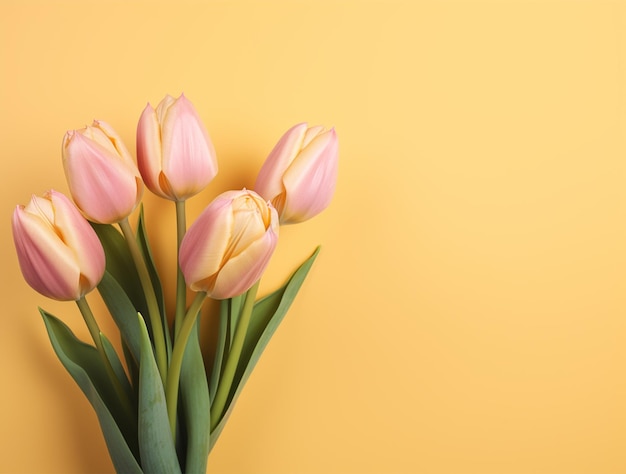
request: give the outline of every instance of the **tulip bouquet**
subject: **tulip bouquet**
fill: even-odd
[[[40,309],[54,352],[95,409],[115,470],[125,473],[206,473],[208,457],[231,412],[234,403],[261,354],[294,299],[320,248],[298,267],[282,287],[257,300],[259,281],[277,244],[280,225],[297,223],[311,218],[327,207],[335,189],[338,146],[335,130],[298,124],[286,132],[271,152],[260,171],[253,190],[229,190],[217,196],[187,230],[184,202],[204,189],[218,173],[214,147],[192,103],[182,95],[177,99],[167,96],[155,109],[148,105],[140,117],[137,132],[137,164],[115,131],[104,121],[65,134],[62,150],[64,168],[72,200],[54,189],[15,209],[11,225],[20,268],[27,283],[40,293],[55,300],[76,301],[92,339],[89,343],[80,341],[66,324],[45,310]],[[163,290],[149,242],[141,201],[144,185],[153,193],[175,203],[178,259],[175,310],[167,314]],[[216,341],[213,354],[200,346],[198,317],[207,298],[220,300]],[[101,330],[85,296],[97,288],[122,338],[117,348]],[[128,222],[131,214],[138,216],[135,228]],[[188,289],[196,295],[187,299]]]

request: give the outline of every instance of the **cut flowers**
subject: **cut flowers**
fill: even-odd
[[[71,198],[53,189],[15,209],[11,224],[20,268],[27,283],[42,295],[59,301],[75,301],[88,329],[91,340],[82,342],[62,320],[40,308],[54,352],[94,408],[114,467],[119,473],[207,473],[207,459],[233,408],[234,403],[263,350],[289,308],[318,253],[319,248],[295,270],[282,287],[257,299],[258,283],[277,245],[280,225],[301,223],[326,209],[333,195],[337,176],[338,144],[335,130],[303,123],[293,126],[280,139],[262,166],[253,189],[227,190],[212,200],[188,228],[184,203],[207,187],[219,171],[213,144],[192,103],[183,95],[176,99],[168,95],[154,108],[148,104],[138,120],[136,160],[110,125],[100,120],[82,129],[67,132],[62,141],[62,161]],[[176,301],[168,315],[161,278],[154,262],[141,202],[144,188],[175,205],[177,242]],[[215,349],[202,348],[199,336],[199,317],[206,299],[220,300]],[[86,297],[97,289],[120,334],[116,345],[102,331]],[[138,216],[132,225],[130,215]]]

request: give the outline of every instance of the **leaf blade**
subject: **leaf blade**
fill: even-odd
[[[134,358],[136,363],[139,363],[141,352],[141,332],[137,317],[138,310],[120,284],[107,270],[98,286],[98,290],[102,298],[117,326],[123,339]]]
[[[145,225],[145,217],[142,204],[140,209],[138,221],[136,239],[140,249],[144,257],[152,285],[153,286],[159,309],[163,331],[166,341],[166,345],[168,360],[171,356],[171,350],[172,350],[170,334],[166,314],[164,296],[161,281],[156,266],[148,239],[148,236]]]
[[[198,317],[186,346],[182,364],[180,380],[181,404],[185,419],[185,425],[187,433],[187,446],[185,472],[202,474],[206,473],[209,450],[210,416],[210,400],[206,374],[199,342],[199,317]]]
[[[139,314],[137,317],[141,328],[141,356],[139,372],[139,447],[143,469],[148,473],[161,474],[173,474],[181,472],[168,420],[166,402],[163,386],[150,341],[145,323]]]
[[[117,472],[126,472],[134,474],[139,474],[143,472],[131,446],[134,440],[128,440],[129,435],[124,435],[119,425],[104,399],[109,398],[110,394],[104,397],[101,394],[105,368],[98,364],[99,357],[95,348],[79,341],[65,324],[53,315],[40,308],[40,312],[43,318],[53,348],[62,364],[87,398],[95,411],[112,461]],[[137,452],[137,446],[133,449]]]
[[[100,333],[100,337],[106,356],[110,362],[115,375],[120,383],[129,400],[133,400],[133,395],[132,388],[130,383],[115,349],[110,341],[104,333]]]
[[[269,295],[256,302],[242,353],[224,414],[210,436],[210,449],[214,446],[226,423],[234,406],[236,400],[269,341],[283,319],[296,296],[302,284],[320,251],[320,247],[317,247],[313,254],[302,263],[283,286]]]
[[[217,342],[215,350],[215,355],[211,372],[209,379],[209,394],[211,398],[211,402],[216,390],[221,374],[221,370],[225,356],[226,348],[226,343],[228,328],[230,300],[222,300],[220,303],[220,308],[218,329]]]
[[[106,272],[110,274],[119,284],[135,307],[136,311],[146,315],[147,307],[138,274],[133,262],[127,243],[121,233],[112,225],[91,223],[103,246],[106,258]]]

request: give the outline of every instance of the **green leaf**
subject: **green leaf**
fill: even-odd
[[[147,305],[136,267],[126,241],[121,232],[113,225],[91,223],[104,248],[106,257],[106,271],[105,278],[98,288],[122,333],[122,338],[125,348],[124,354],[133,382],[133,387],[137,386],[138,369],[136,370],[139,358],[139,329],[136,319],[136,313],[148,315]],[[112,287],[111,280],[116,283]],[[145,322],[150,327],[150,321]],[[128,357],[131,352],[133,357]],[[127,328],[133,329],[128,332]]]
[[[98,290],[113,319],[118,327],[123,340],[133,356],[135,363],[139,363],[141,351],[141,333],[139,324],[137,318],[137,310],[135,306],[129,298],[125,291],[116,280],[113,275],[106,271],[98,287]]]
[[[138,397],[137,392],[138,388],[139,378],[139,367],[138,363],[135,359],[130,350],[128,346],[124,340],[122,340],[122,348],[125,360],[126,360],[128,372],[133,390],[134,396],[133,400],[137,401]]]
[[[133,425],[133,420],[128,420],[122,408],[117,400],[115,392],[109,381],[104,365],[96,349],[78,340],[67,326],[57,318],[40,308],[40,312],[44,320],[49,337],[56,354],[63,365],[88,399],[96,412],[107,447],[114,466],[117,472],[132,473],[139,474],[143,472],[136,458],[137,452],[136,440],[129,431],[128,425]]]
[[[151,249],[149,244],[147,232],[145,226],[145,218],[143,208],[141,204],[139,215],[137,229],[137,242],[143,254],[155,293],[161,316],[163,330],[166,340],[166,344],[168,359],[171,357],[171,352],[172,348],[168,323],[166,315],[164,297],[161,283],[153,257]],[[148,314],[147,311],[141,314]]]
[[[187,440],[187,445],[185,473],[206,474],[209,449],[210,411],[209,389],[199,342],[199,316],[185,348],[180,379],[181,404],[184,415]]]
[[[130,401],[133,400],[133,391],[118,355],[113,346],[104,333],[100,333],[100,337],[104,350],[116,376]]]
[[[168,420],[165,394],[160,376],[153,353],[146,325],[142,318],[138,316],[141,332],[141,352],[139,382],[139,447],[143,469],[149,474],[172,474],[181,472]]]
[[[96,232],[104,248],[106,257],[106,270],[119,284],[123,289],[134,306],[136,312],[143,314],[147,314],[147,306],[137,271],[134,265],[133,260],[124,237],[113,225],[92,223],[92,226]]]
[[[252,316],[235,376],[224,415],[210,435],[210,448],[214,446],[232,411],[235,402],[267,344],[281,322],[296,296],[313,263],[320,251],[320,247],[317,247],[313,254],[296,270],[284,286],[255,303]]]
[[[221,374],[222,365],[225,359],[226,343],[228,328],[230,304],[230,299],[220,301],[220,308],[218,332],[217,341],[213,366],[210,376],[209,383],[209,392],[212,403],[212,399],[215,394]]]

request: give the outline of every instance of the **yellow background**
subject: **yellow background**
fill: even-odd
[[[55,358],[36,308],[40,305],[65,318],[83,338],[89,337],[74,306],[41,298],[21,280],[8,225],[14,206],[49,188],[67,191],[60,160],[62,134],[98,118],[110,122],[134,150],[136,122],[146,103],[184,92],[199,110],[217,149],[221,174],[209,188],[189,203],[190,221],[219,191],[252,185],[264,158],[286,128],[300,121],[337,127],[341,151],[338,189],[329,210],[307,223],[281,229],[281,242],[262,285],[265,293],[275,286],[320,242],[324,248],[295,304],[263,355],[212,455],[211,473],[468,473],[625,473],[626,461],[626,3],[594,1],[498,2],[340,2],[320,1],[92,2],[6,1],[0,4],[0,103],[2,290],[0,472],[82,473],[112,470],[93,410]],[[146,195],[146,211],[167,285],[172,288],[173,206]],[[110,334],[114,329],[103,314],[102,324]]]

